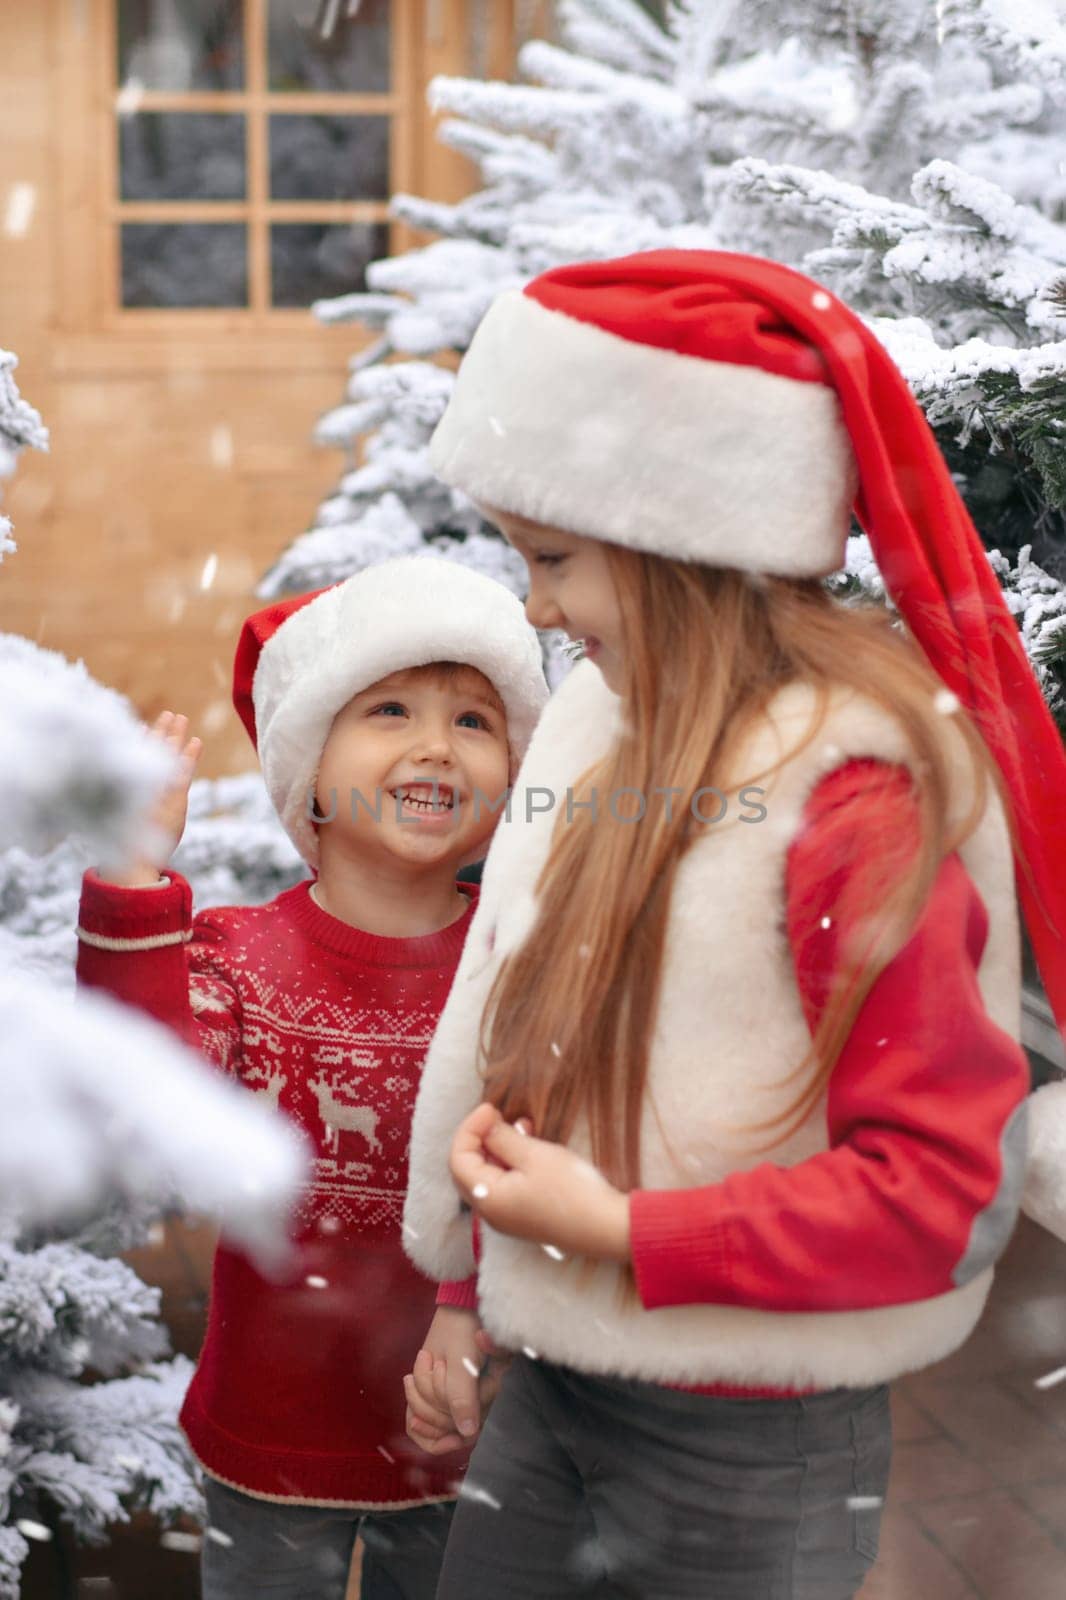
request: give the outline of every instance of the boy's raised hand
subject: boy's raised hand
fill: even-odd
[[[106,881],[126,887],[153,885],[159,881],[160,869],[166,865],[182,837],[187,817],[189,789],[204,745],[198,737],[188,738],[188,717],[163,710],[152,726],[150,732],[169,747],[180,760],[180,768],[176,777],[160,795],[147,818],[159,841],[151,859],[143,857],[119,869],[99,868],[99,875]]]

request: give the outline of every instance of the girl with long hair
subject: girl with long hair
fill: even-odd
[[[528,563],[530,622],[583,639],[584,655],[543,713],[485,867],[479,912],[425,1066],[414,1123],[404,1238],[413,1261],[447,1284],[407,1386],[409,1432],[434,1454],[473,1434],[506,1352],[514,1352],[474,1452],[447,1551],[438,1600],[589,1596],[847,1600],[873,1561],[890,1457],[888,1381],[950,1354],[975,1326],[1017,1213],[1025,1172],[1028,1069],[1021,1046],[1018,894],[1059,1023],[1066,1019],[1066,898],[1053,813],[1066,759],[990,567],[921,413],[881,345],[833,295],[784,266],[720,252],[664,251],[552,270],[493,304],[468,352],[431,450],[437,472],[477,501]],[[893,609],[841,602],[822,581],[840,566],[853,505],[870,539]]]

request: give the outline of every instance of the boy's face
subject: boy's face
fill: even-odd
[[[329,820],[318,823],[320,840],[326,828],[342,835],[347,849],[428,865],[472,858],[489,838],[503,809],[502,799],[510,778],[506,717],[499,696],[484,675],[467,665],[448,668],[430,666],[403,670],[382,679],[353,697],[335,718],[322,755],[316,786],[317,809]]]

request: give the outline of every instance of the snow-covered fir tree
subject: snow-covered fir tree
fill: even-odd
[[[48,442],[47,432],[39,413],[23,399],[18,390],[14,375],[18,364],[17,357],[11,352],[0,349],[0,483],[14,472],[19,454],[27,447],[46,449]],[[6,554],[14,553],[16,546],[11,536],[11,521],[0,512],[0,562]]]
[[[347,396],[317,424],[318,441],[347,451],[349,467],[307,531],[283,552],[262,583],[263,596],[323,586],[393,552],[427,550],[478,564],[521,591],[521,571],[465,498],[433,479],[424,448],[450,394],[451,370],[495,294],[555,265],[668,245],[749,250],[798,266],[832,285],[866,318],[897,359],[930,418],[985,542],[1056,717],[1066,726],[1066,279],[1066,7],[1058,0],[826,0],[669,0],[661,9],[631,0],[561,0],[556,9],[561,44],[532,40],[519,53],[520,84],[442,78],[430,86],[431,104],[452,114],[440,136],[477,164],[482,186],[454,206],[398,194],[394,215],[440,237],[426,247],[371,265],[368,292],[318,304],[325,321],[359,320],[377,335],[353,362]],[[834,585],[840,592],[879,595],[867,548],[858,540]]]
[[[303,1156],[292,1134],[263,1106],[215,1073],[162,1028],[104,995],[71,993],[78,883],[90,860],[120,860],[144,841],[143,818],[172,769],[171,759],[141,728],[125,701],[90,678],[85,668],[18,636],[0,634],[0,953],[0,1075],[4,1087],[0,1127],[0,1600],[16,1600],[30,1539],[51,1538],[61,1522],[80,1539],[103,1542],[110,1525],[146,1508],[164,1522],[201,1509],[197,1475],[176,1419],[192,1368],[184,1358],[168,1359],[169,1339],[159,1320],[159,1290],[143,1284],[119,1253],[156,1237],[160,1211],[178,1207],[221,1216],[230,1234],[268,1263],[281,1251],[285,1213],[303,1174]],[[47,447],[46,429],[14,385],[15,357],[0,353],[0,470],[9,475],[24,447]],[[260,827],[211,860],[210,870],[223,888],[231,861],[247,863],[257,846],[262,857],[247,876],[264,884],[282,864]],[[0,557],[16,551],[7,521],[0,521]],[[212,805],[211,786],[204,786],[198,804]]]

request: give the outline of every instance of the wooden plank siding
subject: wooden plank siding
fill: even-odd
[[[24,454],[14,481],[0,487],[19,547],[0,572],[0,625],[85,662],[95,677],[127,694],[146,721],[166,706],[186,712],[204,739],[203,777],[248,770],[253,756],[228,699],[232,655],[241,618],[256,607],[255,583],[285,544],[302,530],[343,469],[343,457],[309,442],[316,416],[342,398],[348,358],[368,336],[356,328],[321,328],[302,310],[269,310],[268,220],[372,220],[385,206],[368,202],[264,202],[268,95],[261,67],[264,0],[249,0],[245,33],[248,201],[117,202],[115,0],[42,0],[39,5],[0,8],[0,343],[21,357],[17,381],[52,429],[50,455]],[[477,179],[469,162],[437,144],[424,90],[434,73],[471,71],[478,53],[492,76],[512,76],[517,0],[392,0],[392,82],[388,96],[285,96],[288,109],[389,111],[392,120],[390,185],[444,200],[460,198]],[[233,217],[249,224],[249,311],[119,309],[118,218],[159,221],[164,216],[185,220]],[[137,102],[144,109],[235,107],[220,94],[145,93]],[[392,249],[399,252],[421,241],[406,225],[393,226]],[[26,189],[34,202],[28,225],[11,232],[4,220],[25,208]],[[218,568],[207,589],[200,587],[212,555]]]

